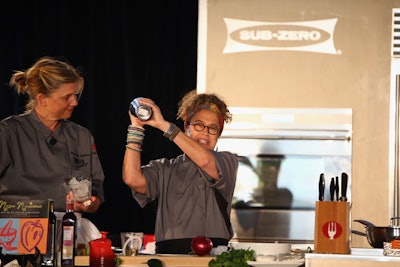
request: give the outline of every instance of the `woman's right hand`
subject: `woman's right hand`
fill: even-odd
[[[133,126],[138,126],[143,127],[144,124],[145,126],[145,121],[143,121],[141,120],[131,113],[130,109],[128,112],[132,127]]]

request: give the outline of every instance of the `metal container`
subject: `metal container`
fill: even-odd
[[[142,97],[138,97],[133,100],[130,105],[130,109],[131,113],[137,117],[141,120],[145,121],[150,119],[152,115],[152,108],[146,105],[141,105],[139,102],[140,99],[142,99]]]

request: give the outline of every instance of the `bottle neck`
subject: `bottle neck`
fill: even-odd
[[[67,200],[66,203],[66,212],[74,212],[74,201],[72,200]]]
[[[50,212],[53,213],[54,213],[54,204],[52,201],[50,204]]]

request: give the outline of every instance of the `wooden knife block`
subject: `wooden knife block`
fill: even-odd
[[[315,253],[344,254],[350,254],[350,203],[346,201],[316,201],[315,220],[314,249]]]

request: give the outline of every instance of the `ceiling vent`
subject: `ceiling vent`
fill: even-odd
[[[392,14],[392,57],[396,58],[400,58],[400,8],[394,8]]]

